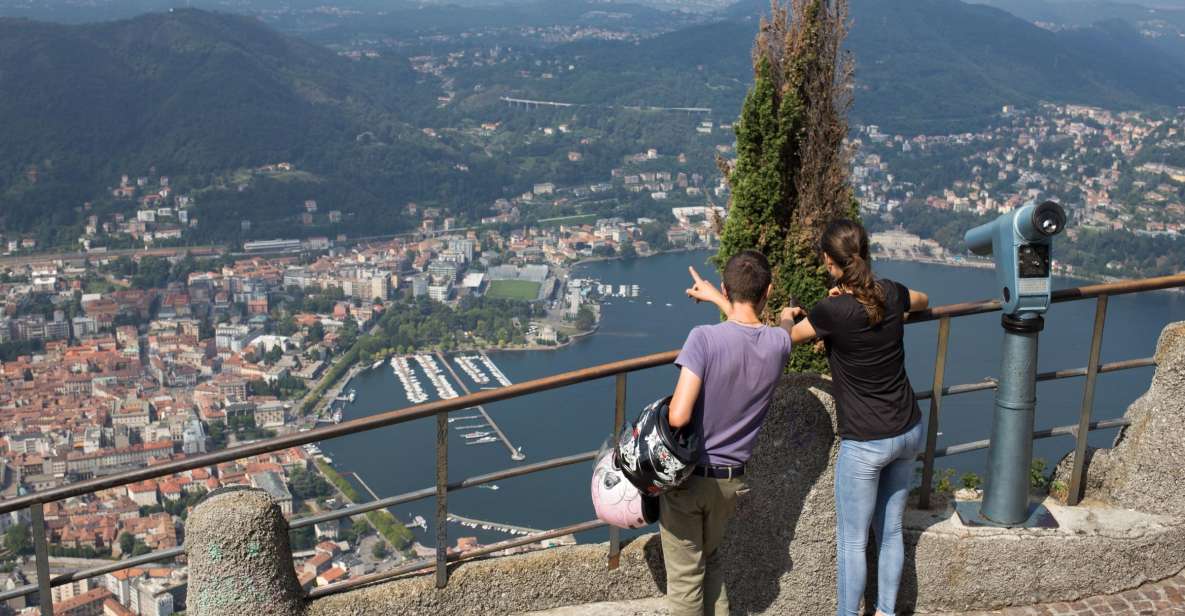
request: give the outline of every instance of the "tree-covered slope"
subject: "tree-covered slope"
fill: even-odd
[[[0,21],[0,190],[0,228],[23,230],[44,222],[48,205],[58,226],[77,223],[73,208],[117,181],[120,174],[194,176],[283,161],[382,198],[426,196],[461,156],[424,138],[413,122],[434,107],[435,83],[421,83],[405,61],[393,58],[350,60],[321,47],[275,33],[249,18],[197,11],[180,11],[77,27],[8,19]]]

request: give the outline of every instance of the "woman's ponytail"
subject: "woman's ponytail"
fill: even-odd
[[[865,229],[858,223],[848,220],[838,220],[829,225],[824,232],[820,242],[821,248],[841,270],[842,274],[837,282],[838,286],[847,289],[866,311],[869,325],[874,327],[884,319],[886,308],[886,301],[883,288],[877,283],[871,268],[869,252],[869,241]]]

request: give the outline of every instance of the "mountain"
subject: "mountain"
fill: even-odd
[[[1148,42],[1131,26],[1117,20],[1061,32],[1049,32],[999,9],[949,0],[914,0],[891,3],[857,0],[851,5],[854,25],[848,42],[858,61],[856,112],[862,120],[923,130],[974,122],[1006,104],[1028,106],[1042,100],[1123,108],[1168,107],[1185,103],[1185,64]]]
[[[937,132],[979,127],[1004,105],[1030,106],[1042,101],[1067,102],[1133,109],[1185,105],[1185,63],[1146,40],[1132,25],[1116,20],[1054,33],[996,8],[950,0],[852,0],[850,12],[853,25],[847,42],[857,61],[855,120],[904,131]],[[751,78],[749,58],[757,17],[769,11],[768,0],[742,0],[722,13],[720,22],[681,30],[636,44],[581,44],[562,50],[581,59],[581,70],[549,84],[533,86],[532,95],[566,101],[714,107],[727,116],[736,114]]]
[[[231,169],[288,161],[317,178],[315,188],[289,187],[294,199],[311,191],[335,194],[360,208],[389,204],[396,198],[430,198],[463,156],[427,138],[409,124],[435,108],[436,86],[423,83],[405,60],[390,58],[352,60],[318,46],[276,33],[250,18],[191,10],[180,10],[122,21],[78,26],[67,26],[0,18],[0,158],[0,230],[78,225],[77,207],[117,183],[120,174],[143,175],[157,174],[206,181]],[[262,207],[234,213],[246,219],[267,219]],[[208,210],[200,214],[210,221],[227,213]],[[463,183],[452,183],[450,190],[469,190]]]

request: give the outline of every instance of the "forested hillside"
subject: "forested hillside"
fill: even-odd
[[[248,18],[195,10],[143,16],[132,20],[80,26],[64,26],[10,19],[0,20],[0,172],[0,206],[4,229],[56,228],[77,224],[80,204],[118,182],[120,174],[167,175],[200,187],[227,170],[285,161],[311,173],[321,188],[351,199],[360,208],[390,204],[398,198],[462,197],[482,194],[484,188],[453,177],[455,165],[469,157],[422,136],[415,123],[433,109],[438,88],[412,71],[404,59],[384,57],[350,60],[324,48],[278,34]]]

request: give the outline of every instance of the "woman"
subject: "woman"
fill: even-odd
[[[879,541],[877,616],[893,616],[904,562],[902,523],[916,456],[925,445],[920,411],[904,367],[904,317],[907,312],[923,310],[928,306],[928,296],[890,280],[874,278],[870,264],[868,237],[861,224],[842,219],[827,227],[820,242],[823,260],[836,285],[810,312],[808,317],[793,326],[792,338],[795,343],[817,337],[825,343],[834,386],[841,443],[835,478],[837,521],[838,613],[842,616],[857,615],[866,584],[866,548],[870,524]],[[790,310],[792,318],[804,315],[801,308]]]
[[[920,411],[904,367],[903,323],[906,312],[926,309],[929,297],[893,281],[875,278],[870,266],[869,241],[863,226],[848,220],[840,220],[827,227],[820,242],[823,260],[836,285],[808,314],[798,307],[782,310],[782,326],[789,329],[794,345],[817,338],[825,344],[833,380],[841,443],[835,478],[837,521],[838,615],[857,616],[866,581],[866,549],[870,525],[880,542],[879,554],[877,616],[893,616],[904,560],[902,521],[916,457],[924,445]],[[719,293],[692,272],[696,284],[687,292],[692,298],[719,303]]]

